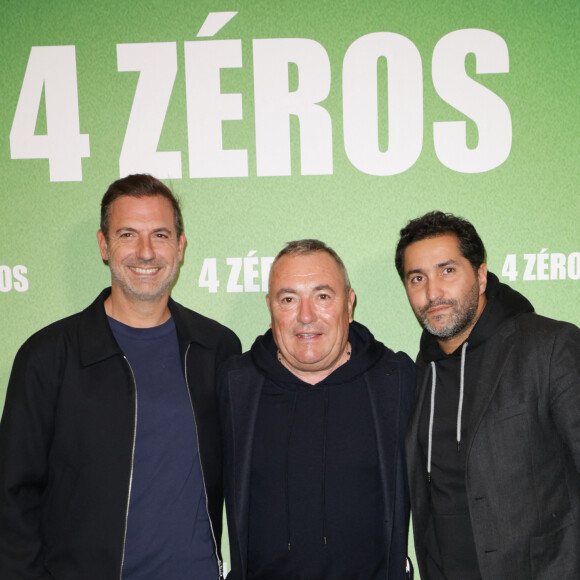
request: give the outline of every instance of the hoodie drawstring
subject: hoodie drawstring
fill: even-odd
[[[431,465],[432,459],[433,429],[435,402],[436,380],[436,366],[434,361],[431,361],[432,377],[431,389],[429,422],[428,443],[427,468],[427,482],[431,484]],[[465,342],[463,343],[461,355],[460,378],[460,388],[458,405],[456,434],[457,446],[457,452],[460,453],[461,441],[461,427],[464,392],[465,368],[466,350],[469,343]]]
[[[464,380],[465,358],[466,358],[465,354],[468,344],[467,342],[464,342],[462,349],[461,359],[460,376],[460,389],[458,409],[457,420],[457,429],[456,433],[457,445],[457,452],[460,453],[461,435],[461,429],[462,413],[464,394]]]
[[[428,483],[431,483],[431,470],[432,448],[432,435],[433,431],[434,411],[435,396],[436,384],[436,367],[433,361],[430,363],[432,371],[432,382],[431,386],[430,407],[428,442],[427,472],[427,479]]]

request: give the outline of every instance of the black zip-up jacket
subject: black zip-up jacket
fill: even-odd
[[[48,326],[31,337],[18,351],[11,374],[0,431],[0,578],[8,580],[110,580],[121,578],[135,435],[136,405],[135,383],[130,366],[114,338],[105,313],[104,302],[111,290],[107,288],[86,310]],[[215,371],[221,362],[242,349],[234,332],[216,322],[190,310],[169,299],[169,308],[176,325],[182,362],[194,412],[209,517],[221,578],[222,568],[220,549],[223,505],[221,441],[214,384]]]

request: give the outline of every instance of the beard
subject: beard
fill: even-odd
[[[479,301],[479,285],[477,280],[467,294],[459,300],[450,299],[446,300],[442,299],[432,301],[415,313],[420,324],[431,334],[443,340],[451,339],[459,334],[473,323],[477,313]],[[440,320],[446,319],[446,323],[439,325],[434,325],[429,319],[427,312],[431,308],[444,305],[451,308],[451,313],[446,313],[432,317],[433,322]]]
[[[138,261],[127,264],[119,264],[111,260],[109,262],[112,281],[117,285],[126,296],[141,302],[155,302],[169,292],[178,272],[178,267],[177,263],[161,278],[155,282],[149,282],[145,280],[140,282],[132,280],[124,270],[124,266],[130,266],[144,268],[163,267],[167,265],[165,261]]]

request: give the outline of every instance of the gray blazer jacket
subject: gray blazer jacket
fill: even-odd
[[[484,371],[477,379],[467,449],[466,484],[469,508],[482,580],[547,580],[580,578],[580,329],[573,325],[548,319],[532,313],[526,313],[508,321],[484,345]],[[425,570],[425,549],[422,541],[430,523],[425,459],[418,445],[419,416],[423,405],[429,399],[431,370],[428,365],[420,362],[417,395],[406,438],[406,446],[416,553],[422,580],[428,580]]]

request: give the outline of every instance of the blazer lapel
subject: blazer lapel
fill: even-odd
[[[467,445],[467,457],[469,458],[473,441],[483,417],[492,400],[506,365],[511,355],[514,345],[512,338],[515,328],[514,320],[506,323],[496,336],[490,338],[482,346],[484,350],[482,358],[483,365],[478,377],[465,379],[474,385],[473,402],[471,416],[467,418],[469,425]]]

